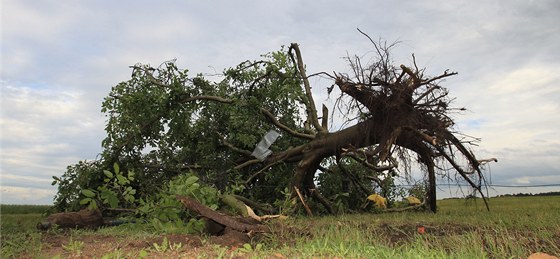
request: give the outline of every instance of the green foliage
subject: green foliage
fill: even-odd
[[[63,243],[62,247],[63,249],[71,253],[75,254],[79,256],[84,246],[84,242],[83,241],[73,240],[72,236],[67,244],[65,246]]]
[[[226,69],[221,80],[208,79],[201,75],[189,76],[188,70],[179,69],[174,62],[166,62],[155,68],[148,65],[138,64],[133,67],[131,78],[114,86],[102,103],[102,111],[107,117],[106,131],[107,136],[102,142],[103,150],[99,161],[87,162],[83,161],[69,167],[61,177],[54,177],[53,185],[58,183],[59,189],[55,205],[56,210],[78,210],[85,204],[92,205],[97,199],[111,207],[116,204],[115,195],[119,196],[112,187],[106,185],[105,179],[114,180],[113,172],[104,170],[116,163],[130,171],[136,172],[135,182],[130,185],[136,192],[136,199],[152,195],[154,191],[163,189],[167,182],[187,171],[191,171],[205,183],[214,186],[223,191],[230,186],[240,186],[259,166],[249,166],[241,170],[230,170],[245,157],[225,146],[225,142],[246,150],[252,150],[271,126],[267,118],[261,114],[260,108],[265,108],[277,117],[280,122],[294,129],[302,125],[301,112],[306,101],[297,72],[291,63],[285,49],[262,56],[262,61],[244,62],[233,68]],[[257,177],[244,189],[237,188],[238,193],[258,201],[271,203],[280,197],[280,191],[288,185],[293,165],[282,165],[271,169]],[[286,134],[274,143],[272,150],[283,150],[302,142]],[[197,98],[203,96],[212,96],[227,98],[227,103]],[[95,193],[95,197],[89,197],[80,190],[89,190]]]
[[[114,172],[107,170],[103,170],[104,175],[103,184],[94,189],[85,189],[81,190],[81,194],[85,197],[79,201],[81,205],[86,205],[91,209],[97,209],[100,203],[111,208],[116,208],[120,206],[125,207],[135,207],[136,197],[135,199],[136,190],[130,185],[134,180],[134,172],[128,171],[125,176],[116,162],[113,166]]]
[[[279,214],[286,215],[291,214],[294,201],[291,196],[292,194],[289,188],[287,186],[286,188],[280,192],[282,193],[283,199],[278,199],[272,204],[279,210]]]
[[[304,133],[302,115],[308,100],[303,90],[299,73],[292,63],[287,52],[283,49],[263,56],[261,61],[246,61],[233,68],[226,69],[218,80],[200,75],[190,76],[188,70],[178,68],[174,62],[165,62],[158,67],[142,64],[133,65],[131,78],[112,87],[111,91],[102,103],[102,112],[107,116],[106,137],[102,142],[103,150],[99,161],[79,163],[69,167],[61,177],[54,177],[54,184],[60,185],[54,206],[58,210],[76,210],[86,205],[92,208],[102,205],[113,208],[124,204],[131,208],[138,202],[143,206],[175,206],[174,202],[164,197],[153,199],[154,192],[165,191],[173,193],[185,192],[204,203],[214,204],[213,197],[207,189],[186,183],[182,185],[166,184],[185,172],[190,172],[205,186],[213,186],[222,191],[231,191],[262,203],[288,205],[283,191],[290,185],[295,163],[277,164],[246,182],[250,176],[263,167],[260,163],[237,169],[231,169],[249,159],[245,155],[232,150],[226,144],[251,151],[267,131],[275,128],[260,110],[265,109],[275,116],[280,123]],[[334,201],[339,211],[350,209],[358,210],[366,197],[348,182],[348,177],[332,168],[335,173],[326,173],[319,177],[321,193]],[[305,141],[284,133],[271,147],[272,151],[284,150],[301,144]],[[389,200],[398,194],[394,190],[393,176],[386,176],[380,186],[368,185],[370,189],[378,188]],[[120,172],[118,166],[111,171],[105,169],[117,164],[130,172],[134,172],[134,182]],[[161,219],[174,220],[176,212],[162,212]],[[365,170],[355,173],[361,182],[367,182]],[[183,186],[190,186],[201,193],[192,192]]]
[[[408,195],[411,196],[418,198],[421,201],[423,201],[425,197],[427,190],[427,183],[417,183],[408,189]]]
[[[163,239],[161,244],[153,243],[153,247],[155,251],[162,253],[164,253],[168,251],[177,251],[181,249],[182,247],[182,243],[173,243],[169,242],[166,236]]]
[[[76,164],[68,166],[66,171],[61,177],[53,176],[53,180],[52,185],[58,185],[58,191],[55,197],[53,209],[55,211],[75,211],[80,210],[84,205],[79,203],[82,199],[82,194],[81,190],[94,189],[103,184],[103,176],[102,172],[103,164],[101,161],[80,161]]]
[[[320,173],[317,177],[319,191],[326,197],[333,201],[335,209],[340,213],[348,211],[363,211],[367,196],[376,193],[387,199],[388,205],[391,206],[396,201],[401,199],[404,195],[404,189],[396,186],[394,182],[397,176],[397,174],[391,170],[382,172],[377,172],[364,167],[354,160],[342,158],[340,162],[344,170],[335,164],[328,167],[328,171]],[[352,178],[361,183],[361,187],[354,182]],[[369,206],[366,208],[375,210],[374,206]],[[378,179],[376,182],[372,178]]]
[[[158,192],[151,196],[146,197],[139,200],[140,205],[137,210],[137,216],[146,219],[155,230],[168,233],[175,232],[200,233],[204,227],[204,222],[200,220],[196,220],[192,214],[185,210],[184,206],[176,199],[176,195],[188,196],[213,209],[218,209],[220,192],[216,189],[199,182],[199,178],[191,173],[177,176],[169,182],[162,191]]]
[[[258,252],[262,250],[262,244],[260,243],[256,244],[254,247],[250,244],[248,243],[246,243],[242,245],[243,246],[239,248],[238,247],[237,252],[242,254],[247,253],[253,253]]]
[[[407,190],[405,188],[399,187],[395,185],[395,180],[397,177],[396,172],[391,171],[385,174],[385,178],[381,179],[381,184],[376,188],[376,192],[381,194],[387,201],[389,207],[393,207],[396,201],[400,201],[404,196],[405,198]]]

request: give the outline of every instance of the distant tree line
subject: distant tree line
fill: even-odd
[[[553,192],[539,193],[537,194],[527,193],[509,194],[499,195],[495,197],[517,197],[536,196],[560,196],[560,191],[557,191]]]

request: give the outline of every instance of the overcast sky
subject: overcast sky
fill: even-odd
[[[456,118],[459,130],[483,140],[475,150],[479,157],[497,157],[500,161],[490,167],[492,183],[503,185],[527,185],[560,184],[560,72],[560,1],[471,1],[230,1],[79,1],[61,0],[45,1],[1,0],[1,204],[51,204],[57,188],[50,185],[53,175],[60,176],[68,165],[83,160],[94,160],[101,151],[101,141],[104,137],[105,118],[100,111],[102,101],[113,85],[128,79],[131,73],[129,66],[139,62],[156,65],[175,58],[179,67],[188,69],[193,73],[215,73],[246,60],[253,60],[264,54],[294,42],[299,42],[309,72],[349,72],[343,58],[347,53],[363,55],[371,51],[371,45],[355,28],[359,28],[374,38],[401,42],[393,52],[397,63],[410,64],[411,54],[415,54],[419,66],[427,67],[428,73],[435,75],[449,69],[460,73],[442,83],[457,99],[455,104],[470,110]],[[560,186],[545,188],[495,188],[491,194],[551,191],[560,191]],[[325,83],[313,79],[318,104],[325,102]],[[440,196],[453,195],[447,188],[441,188]]]

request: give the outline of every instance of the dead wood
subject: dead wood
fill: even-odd
[[[193,211],[202,216],[212,220],[220,224],[235,230],[247,233],[248,232],[269,232],[269,230],[266,226],[257,224],[252,224],[241,222],[237,219],[231,216],[215,211],[193,199],[185,196],[177,195],[176,198],[188,209]]]
[[[277,212],[268,204],[262,204],[254,201],[242,196],[238,195],[233,195],[236,199],[246,204],[254,209],[258,210],[267,214],[274,214]]]
[[[301,193],[298,188],[294,186],[295,191],[297,194],[306,211],[309,216],[313,216],[313,214],[309,207],[307,205]]]
[[[46,221],[37,224],[37,228],[41,230],[46,230],[56,225],[61,228],[97,228],[104,225],[103,218],[101,212],[97,209],[93,210],[86,209],[76,212],[70,212],[56,213],[51,215],[47,217]]]

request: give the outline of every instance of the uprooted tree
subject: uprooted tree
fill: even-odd
[[[197,174],[204,182],[262,204],[277,204],[288,196],[311,200],[333,214],[332,197],[323,195],[329,186],[317,179],[318,174],[340,174],[345,193],[352,189],[365,199],[387,180],[410,172],[410,166],[416,162],[422,166],[427,183],[425,196],[429,210],[436,211],[436,178],[441,177],[466,182],[483,197],[484,178],[481,169],[482,160],[478,160],[468,147],[478,140],[465,136],[454,130],[451,114],[465,109],[452,108],[447,89],[440,85],[443,79],[457,74],[446,71],[436,76],[427,76],[416,64],[395,66],[390,56],[390,46],[370,40],[376,53],[376,58],[364,61],[357,57],[347,57],[352,73],[324,73],[308,74],[298,44],[291,44],[288,49],[265,55],[261,61],[247,61],[225,71],[218,80],[210,80],[201,75],[189,77],[188,71],[178,69],[174,62],[166,62],[156,68],[140,64],[132,66],[132,78],[113,87],[103,104],[103,110],[108,116],[106,130],[108,135],[102,144],[104,149],[100,161],[85,162],[69,167],[63,178],[56,178],[59,188],[55,206],[78,206],[79,194],[75,190],[92,188],[103,183],[103,170],[117,163],[122,167],[135,172],[137,196],[142,197],[152,194],[173,177],[189,172]],[[330,96],[339,93],[331,113],[325,105],[318,111],[311,89],[311,77],[320,77],[324,80],[332,80],[332,86],[324,89]],[[254,156],[253,150],[262,137],[271,130],[280,131],[281,137],[269,147],[271,152],[258,158]],[[345,121],[333,120],[334,116],[342,116]],[[338,131],[333,124],[343,125]]]

